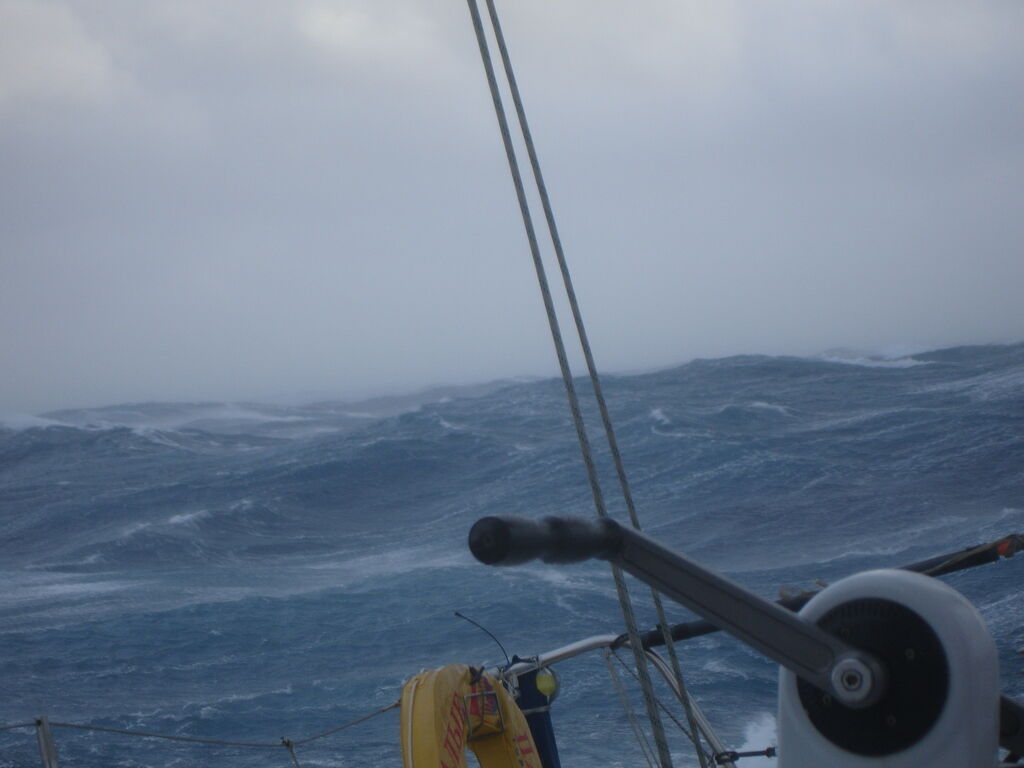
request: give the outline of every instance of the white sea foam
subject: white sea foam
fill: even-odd
[[[661,408],[655,408],[650,411],[650,417],[665,427],[672,424],[671,419],[667,417]]]
[[[1007,507],[1000,510],[996,517],[997,521],[1001,522],[1007,519],[1020,516],[1024,513],[1024,509]]]
[[[749,407],[754,409],[767,410],[788,416],[792,416],[792,409],[786,406],[759,401],[755,401],[749,404]]]
[[[131,428],[133,433],[148,440],[149,442],[173,448],[183,448],[182,440],[175,438],[175,432],[149,426],[136,426]]]
[[[1008,398],[1019,398],[1024,392],[1024,370],[1020,369],[988,373],[951,382],[945,382],[924,387],[919,391],[924,392],[947,392],[962,393],[976,401],[984,401]]]
[[[117,538],[120,539],[127,539],[142,531],[152,527],[154,523],[148,522],[142,522],[140,523],[133,523],[128,525],[121,529]]]
[[[226,429],[231,433],[243,425],[247,428],[267,424],[301,424],[315,421],[316,417],[306,414],[287,414],[269,406],[265,411],[259,405],[245,405],[228,402],[224,403],[176,403],[130,404],[106,408],[70,410],[57,412],[63,421],[40,417],[27,417],[31,419],[42,419],[43,423],[28,422],[25,426],[65,425],[92,430],[104,430],[128,428],[145,437],[156,438],[185,429],[193,428],[216,432]],[[26,417],[17,417],[16,422],[23,422]]]
[[[232,403],[228,403],[218,409],[213,409],[208,413],[201,414],[198,418],[209,419],[220,419],[238,421],[267,422],[275,422],[280,423],[309,421],[312,417],[295,415],[290,416],[274,415],[241,406]]]
[[[727,664],[719,659],[715,658],[707,662],[703,666],[703,670],[709,672],[716,678],[726,677],[739,678],[747,680],[751,677],[735,666]]]
[[[930,364],[930,361],[923,361],[910,358],[902,358],[893,360],[889,360],[866,357],[852,358],[834,357],[823,355],[819,359],[828,362],[864,367],[891,368],[906,368]]]
[[[814,358],[822,361],[867,367],[904,368],[927,364],[931,362],[914,359],[914,356],[933,350],[935,347],[912,345],[889,345],[873,350],[868,350],[845,348],[837,348],[824,351]]]
[[[744,727],[743,743],[737,751],[754,751],[763,750],[768,747],[777,745],[777,724],[774,716],[768,712],[761,712]],[[771,768],[777,765],[777,759],[760,757],[756,759],[757,768]]]
[[[546,592],[555,596],[556,603],[564,606],[564,598],[570,594],[604,595],[610,598],[615,598],[614,586],[605,579],[594,579],[592,573],[573,571],[568,569],[550,566],[536,566],[528,570],[508,569],[499,569],[496,574],[501,578],[510,582],[527,582],[534,584],[542,582],[547,585]]]
[[[805,547],[799,555],[795,553],[787,561],[789,565],[798,565],[811,563],[828,564],[850,559],[873,558],[883,557],[892,562],[898,560],[900,555],[917,546],[926,545],[933,540],[939,545],[950,540],[949,531],[959,534],[966,530],[977,531],[979,521],[974,517],[966,517],[951,515],[942,515],[925,521],[915,520],[897,527],[895,522],[888,532],[888,536],[880,540],[876,535],[863,535],[840,552],[832,554]]]
[[[380,552],[376,552],[353,558],[348,553],[331,556],[329,559],[303,564],[305,570],[330,573],[329,580],[332,586],[348,585],[378,578],[384,576],[395,576],[421,570],[437,570],[470,564],[470,555],[462,551],[443,551],[429,547],[407,547]]]
[[[875,409],[862,411],[849,416],[844,416],[837,418],[828,418],[812,423],[805,428],[809,431],[815,431],[829,429],[837,427],[851,426],[875,419],[886,417],[893,414],[905,413],[907,409],[903,408],[888,408],[884,409]]]
[[[207,509],[201,509],[191,512],[174,515],[167,519],[166,523],[170,525],[181,525],[194,522],[199,519],[210,516],[210,511]]]
[[[63,597],[79,597],[99,595],[122,591],[138,584],[132,582],[122,581],[76,581],[61,581],[38,584],[30,586],[20,586],[15,594],[11,595],[8,599],[13,598],[17,603],[38,600],[46,600]]]
[[[216,703],[226,702],[230,703],[242,701],[251,701],[265,696],[282,695],[293,695],[294,691],[291,683],[283,687],[267,691],[258,691],[242,694],[231,694],[225,697],[218,699]]]
[[[0,416],[0,428],[19,431],[35,428],[44,428],[54,426],[69,426],[63,422],[57,420],[45,418],[28,414],[10,413],[2,413]]]
[[[651,433],[660,437],[682,438],[690,436],[687,432],[669,431],[663,428],[673,427],[673,421],[665,413],[661,408],[653,408],[649,414],[655,423],[651,428]]]

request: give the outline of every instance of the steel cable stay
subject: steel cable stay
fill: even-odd
[[[604,648],[602,655],[608,670],[609,676],[618,695],[623,709],[626,715],[638,744],[649,768],[654,768],[655,764],[654,756],[646,736],[640,727],[635,714],[629,700],[628,695],[611,661],[612,652]],[[616,656],[616,660],[630,672],[636,675],[623,661]]]
[[[486,0],[494,36],[502,61],[507,83],[513,102],[568,302],[571,311],[623,498],[633,527],[639,529],[640,523],[578,302],[532,136],[496,9],[494,0]],[[598,515],[603,517],[607,514],[562,339],[549,289],[515,152],[475,0],[468,0],[489,85],[540,286],[559,363]],[[692,734],[698,733],[685,689],[685,684],[661,599],[656,590],[650,590],[678,688],[683,691],[682,703]],[[663,728],[654,701],[650,678],[643,655],[636,650],[636,660],[643,684],[644,695],[662,766],[671,766]],[[636,622],[623,578],[613,566],[613,572],[632,648],[639,649]],[[698,739],[693,742],[702,768],[707,768],[704,751]]]
[[[609,411],[570,272],[548,192],[501,26],[494,0],[486,0],[489,14],[530,163],[556,259],[586,365],[590,381],[630,522],[638,531],[641,526]],[[674,641],[668,631],[669,623],[658,590],[650,589],[652,600],[663,639],[669,653],[672,669],[678,686],[683,693],[682,700],[684,711],[693,734],[698,734],[680,665]],[[708,768],[698,737],[694,736],[693,744],[698,755],[701,768]]]
[[[507,158],[543,301],[584,464],[590,485],[596,512],[599,517],[608,517],[589,441],[550,290],[517,158],[476,0],[467,0]],[[639,640],[639,633],[624,576],[618,568],[612,566],[612,573],[628,633],[631,638],[638,670],[645,681],[644,697],[662,768],[671,768],[672,762],[660,717],[655,702],[649,673]]]
[[[701,727],[691,707],[690,711],[693,718],[691,727],[696,730],[691,731],[659,699],[657,704],[665,714],[676,726],[685,735],[695,744],[699,743],[699,738],[701,731]],[[639,683],[636,673],[617,653],[617,647],[613,646],[603,652],[607,660],[610,656]],[[703,756],[705,761],[712,761],[714,756],[702,748]],[[680,697],[687,694],[678,692]],[[648,651],[649,656],[654,652]]]

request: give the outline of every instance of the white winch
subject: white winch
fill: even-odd
[[[798,613],[802,619],[837,635],[854,646],[870,649],[884,665],[887,677],[884,695],[870,707],[855,709],[840,705],[830,694],[810,686],[785,667],[780,667],[779,694],[779,768],[822,766],[833,768],[917,768],[921,766],[960,768],[992,768],[997,759],[999,712],[998,658],[993,638],[974,606],[956,590],[935,579],[902,570],[876,570],[853,575],[822,590]]]
[[[476,558],[489,565],[511,565],[538,558],[550,563],[568,563],[596,557],[610,561],[780,664],[778,760],[781,768],[994,768],[999,745],[1016,755],[1024,752],[1024,707],[1000,693],[998,662],[994,640],[974,606],[956,590],[933,578],[906,570],[875,570],[854,575],[825,588],[796,614],[768,601],[644,535],[605,518],[595,521],[550,517],[539,520],[489,517],[477,521],[470,533],[469,546]]]

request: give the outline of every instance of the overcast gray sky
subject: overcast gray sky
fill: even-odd
[[[345,397],[557,370],[464,0],[0,0],[0,411],[26,411],[158,399],[252,399],[304,392]],[[809,354],[831,347],[935,346],[1024,340],[1024,2],[953,0],[499,0],[499,7],[600,368],[624,371],[734,353]]]

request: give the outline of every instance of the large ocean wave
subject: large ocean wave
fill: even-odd
[[[453,397],[412,398],[399,405],[146,404],[54,413],[8,421],[0,431],[0,549],[7,588],[0,598],[0,657],[5,683],[0,722],[23,722],[39,714],[66,721],[242,740],[315,732],[394,701],[403,680],[420,669],[453,661],[497,663],[502,655],[489,639],[451,615],[462,609],[523,656],[589,635],[620,630],[614,591],[602,565],[494,571],[476,565],[465,551],[465,532],[485,514],[592,514],[590,495],[560,381],[509,382]],[[811,359],[751,356],[695,361],[674,369],[606,379],[605,388],[644,527],[649,533],[768,596],[868,568],[905,563],[1024,529],[1024,345],[907,352],[874,358],[838,353]],[[684,647],[694,692],[731,745],[767,739],[774,696],[774,666],[728,638],[712,635]],[[573,762],[630,763],[608,747],[628,734],[598,661],[567,663],[555,718]],[[1019,590],[1021,562],[1012,561],[947,578],[978,604],[999,642],[1006,691],[1024,692],[1018,650],[1024,643],[1024,601]],[[262,756],[60,732],[60,750],[79,765],[279,765]],[[395,722],[384,722],[315,748],[308,765],[399,764]],[[36,749],[28,731],[0,735],[0,766],[34,764]],[[594,443],[613,516],[623,516],[608,452]],[[648,601],[636,589],[643,622],[655,623]],[[583,399],[589,425],[597,427],[592,401]]]

